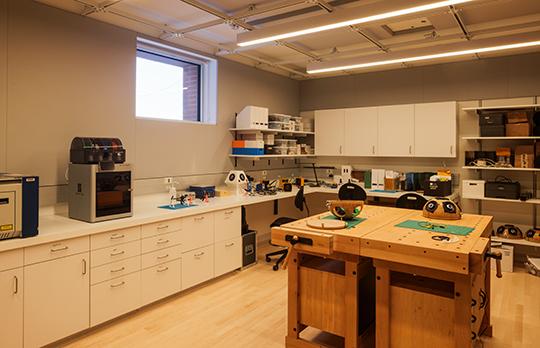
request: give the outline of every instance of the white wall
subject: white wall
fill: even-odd
[[[168,176],[189,177],[189,182],[215,174],[209,181],[218,182],[234,164],[228,156],[232,135],[227,129],[234,125],[234,114],[246,105],[268,106],[272,111],[292,114],[299,112],[299,82],[221,59],[218,66],[218,125],[205,125],[135,119],[134,115],[135,101],[135,67],[136,33],[28,0],[0,0],[0,135],[0,170],[30,173],[41,176],[43,205],[65,200],[65,173],[71,139],[76,136],[113,136],[121,138],[127,149],[127,160],[135,166],[136,189],[138,185],[146,192],[163,189],[162,180],[156,179]],[[294,163],[275,162],[269,167],[276,169],[294,167]],[[249,168],[263,168],[262,163],[253,167],[249,162]]]

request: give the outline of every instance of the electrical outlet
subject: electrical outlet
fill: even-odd
[[[171,177],[167,177],[165,178],[164,179],[164,184],[172,184],[173,182],[173,178]]]
[[[330,178],[333,174],[333,170],[331,169],[326,169],[326,173]]]
[[[268,172],[265,170],[262,171],[262,176],[265,177],[268,175]]]

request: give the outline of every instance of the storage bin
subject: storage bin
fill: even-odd
[[[424,195],[429,196],[439,197],[443,197],[448,196],[452,194],[452,182],[450,181],[434,181],[426,180],[425,183]]]
[[[480,126],[487,125],[503,125],[506,123],[505,120],[505,114],[503,113],[482,113],[479,117],[479,124]]]
[[[484,198],[485,192],[485,181],[483,180],[463,180],[462,183],[462,194],[463,198],[478,199],[480,199]]]
[[[484,125],[480,126],[480,136],[484,137],[488,137],[493,136],[493,137],[498,136],[505,136],[505,125]]]
[[[531,124],[527,122],[528,123],[518,123],[506,124],[506,136],[530,136],[531,132]]]
[[[269,121],[269,129],[283,130],[287,125],[288,127],[288,122],[274,121]]]
[[[532,112],[526,111],[509,111],[507,114],[507,122],[508,124],[521,123],[529,123],[532,118]]]
[[[288,153],[288,147],[286,146],[274,146],[273,149],[273,154],[280,155],[287,155]]]
[[[287,122],[291,121],[292,116],[284,114],[280,114],[274,113],[273,114],[269,114],[269,121]]]

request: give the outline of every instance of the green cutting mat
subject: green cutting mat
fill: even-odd
[[[347,225],[346,228],[349,229],[350,229],[356,226],[360,223],[368,219],[366,218],[354,218],[351,220],[343,220],[346,224]],[[334,220],[341,220],[333,215],[329,215],[329,216],[324,217],[321,219]]]
[[[465,236],[471,233],[475,229],[470,227],[453,225],[440,224],[438,223],[432,228],[425,227],[421,226],[421,223],[425,223],[425,221],[407,220],[394,226],[397,227],[427,231],[444,233]]]

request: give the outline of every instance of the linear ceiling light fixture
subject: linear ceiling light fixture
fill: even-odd
[[[452,51],[427,55],[399,58],[387,60],[376,61],[354,64],[341,65],[317,69],[317,68],[308,69],[306,73],[314,74],[338,71],[358,69],[378,66],[428,60],[433,60],[442,58],[459,56],[498,51],[508,50],[531,47],[540,45],[540,41],[531,41],[527,42],[523,42],[519,43],[495,46],[478,48],[456,51]]]
[[[311,27],[299,30],[286,32],[268,36],[260,35],[263,37],[245,41],[241,41],[242,34],[239,37],[240,42],[236,44],[242,47],[260,44],[314,33],[355,25],[382,20],[395,17],[432,10],[458,4],[474,1],[475,0],[447,0],[398,10],[372,15],[371,16],[355,18],[323,25]],[[254,31],[250,33],[253,37],[258,31]],[[312,21],[316,23],[318,21],[314,20]]]

